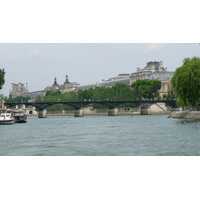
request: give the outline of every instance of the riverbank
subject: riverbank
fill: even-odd
[[[173,112],[172,112],[168,118],[176,118],[191,119],[200,119],[200,111],[175,111]]]

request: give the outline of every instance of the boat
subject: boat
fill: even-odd
[[[10,111],[6,111],[3,113],[1,113],[0,118],[0,125],[10,125],[15,123],[15,119]]]
[[[23,113],[23,110],[22,112],[20,111],[16,112],[13,112],[13,116],[15,120],[16,123],[27,123],[26,118],[27,120],[27,116]]]

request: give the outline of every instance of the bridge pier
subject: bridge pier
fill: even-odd
[[[45,108],[44,110],[42,110],[38,111],[38,118],[47,118],[47,112]]]
[[[21,104],[21,109],[26,109],[26,105],[25,104]]]
[[[81,109],[75,110],[74,117],[84,117],[84,111],[81,107]]]
[[[151,115],[151,108],[149,107],[141,107],[140,110],[140,115]]]
[[[108,116],[118,116],[118,108],[111,108],[113,109],[109,109],[108,112]]]

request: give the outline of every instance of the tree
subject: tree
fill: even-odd
[[[1,91],[3,84],[4,86],[5,81],[4,76],[5,76],[5,72],[4,69],[0,69],[0,89]]]
[[[170,87],[168,90],[168,94],[165,94],[162,96],[163,100],[172,100],[176,99],[176,95],[175,95],[173,87]],[[176,103],[178,102],[166,102],[165,105],[168,106],[175,107],[173,108],[177,107],[177,104]]]
[[[78,99],[81,101],[88,100],[86,101],[92,100],[93,95],[94,91],[94,90],[95,89],[91,88],[88,90],[79,90],[78,93]]]
[[[199,103],[200,97],[200,58],[198,57],[195,57],[191,58],[186,58],[183,60],[183,64],[181,67],[177,68],[171,80],[172,85],[174,89],[174,91],[178,99],[178,105],[181,106],[187,106],[189,105],[194,106]]]
[[[119,100],[132,100],[132,91],[128,85],[121,83],[117,83],[116,85],[111,88],[114,90],[114,99]]]
[[[48,102],[53,101],[59,101],[57,100],[61,99],[61,91],[59,90],[55,91],[51,90],[47,90],[45,96],[44,97],[44,101],[50,101]]]
[[[134,98],[138,98],[140,99],[142,98],[153,99],[159,96],[159,94],[158,90],[160,90],[161,86],[161,81],[159,80],[148,80],[144,79],[146,80],[137,80],[136,82],[132,83],[133,92]]]

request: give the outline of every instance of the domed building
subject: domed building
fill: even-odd
[[[150,61],[152,62],[147,62],[147,65],[143,69],[137,68],[137,72],[132,73],[130,77],[130,85],[134,82],[138,80],[146,79],[150,80],[154,80],[156,79],[161,81],[161,88],[159,91],[161,97],[165,94],[167,95],[168,93],[171,89],[171,78],[173,77],[174,73],[166,70],[168,69],[163,67],[163,63],[161,60],[160,62],[154,61],[155,62]]]
[[[52,86],[49,86],[44,89],[45,93],[47,90],[52,90],[54,91],[59,90],[63,93],[65,92],[72,91],[76,90],[77,87],[81,85],[76,82],[69,82],[68,75],[66,75],[65,80],[65,82],[61,85],[60,86],[57,82],[57,78],[55,76],[54,81],[54,82]]]
[[[44,96],[47,90],[54,90],[52,91],[60,90],[62,93],[70,91],[74,91],[77,90],[77,87],[80,86],[77,82],[69,82],[68,75],[66,75],[65,78],[65,82],[61,85],[60,86],[57,82],[57,78],[55,76],[52,86],[49,86],[47,87],[43,90],[31,92],[26,91],[28,90],[22,90],[24,91],[20,93],[16,93],[17,90],[15,89],[14,91],[12,88],[12,93],[14,96],[14,97],[18,96],[29,97],[32,99],[36,98],[38,96]],[[13,86],[12,87],[13,89]]]

